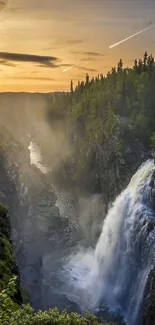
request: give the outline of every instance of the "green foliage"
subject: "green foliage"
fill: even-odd
[[[60,118],[66,123],[66,131],[71,141],[73,157],[74,162],[70,164],[70,177],[80,186],[82,185],[85,189],[94,192],[108,192],[110,201],[119,191],[118,187],[126,178],[126,173],[131,176],[128,171],[134,172],[133,167],[135,163],[134,157],[128,158],[126,152],[132,152],[132,145],[139,143],[139,147],[149,150],[152,145],[152,135],[155,130],[155,98],[154,94],[155,84],[155,64],[153,56],[149,55],[145,52],[142,59],[136,59],[132,68],[124,68],[122,58],[118,63],[117,67],[113,67],[104,77],[103,74],[91,78],[87,73],[85,80],[77,83],[73,91],[73,84],[71,81],[71,91],[54,97],[48,107],[48,113],[51,118],[51,123],[53,128],[52,120]],[[136,160],[139,165],[138,160],[136,156]]]
[[[34,313],[33,309],[28,305],[19,306],[14,302],[12,298],[15,294],[16,288],[15,282],[16,278],[15,277],[9,281],[7,288],[3,290],[0,294],[0,324],[3,325],[99,325],[97,318],[89,314],[82,317],[76,313],[71,313],[69,314],[64,310],[61,314],[57,308],[50,309],[47,311],[39,311],[36,313]],[[108,325],[107,323],[103,324]]]
[[[15,267],[15,259],[13,254],[12,245],[10,241],[10,235],[11,237],[10,230],[10,224],[8,216],[8,212],[6,208],[1,204],[0,205],[0,291],[5,288],[13,274]]]
[[[2,205],[1,203],[0,206],[0,215],[6,215],[8,212],[7,208]]]
[[[155,132],[154,132],[151,137],[151,146],[155,151]]]
[[[12,275],[12,269],[13,271],[15,261],[14,258],[12,250],[12,247],[8,240],[7,240],[5,236],[1,235],[3,236],[0,236],[0,289],[5,287],[9,280]]]
[[[26,304],[28,304],[30,300],[30,297],[27,289],[22,286],[20,289],[21,294],[23,303]]]
[[[19,306],[14,302],[13,298],[16,292],[16,277],[13,277],[13,278],[9,280],[7,287],[0,292],[0,324],[9,324],[11,315],[19,309]]]

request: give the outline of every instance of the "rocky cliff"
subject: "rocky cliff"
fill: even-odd
[[[43,174],[36,166],[30,164],[30,153],[28,149],[29,139],[23,144],[15,139],[10,135],[8,130],[5,130],[5,143],[3,138],[4,132],[1,136],[0,141],[1,145],[0,156],[0,201],[8,207],[11,223],[11,235],[16,259],[20,273],[22,293],[26,291],[29,301],[35,310],[47,308],[57,305],[61,308],[68,306],[77,310],[76,306],[70,303],[65,295],[61,295],[57,292],[56,273],[57,268],[59,268],[61,264],[60,260],[64,257],[70,246],[75,244],[77,231],[76,231],[73,222],[69,218],[74,213],[73,209],[69,212],[67,205],[68,198],[66,194],[65,202],[63,203],[51,182],[50,175]]]
[[[141,314],[140,325],[154,325],[155,323],[155,267],[152,267],[152,269],[150,273],[149,274],[145,290],[144,294],[144,298],[141,309]],[[152,189],[151,192],[151,196],[150,201],[153,211],[155,211],[155,171],[154,174],[152,176],[151,184],[150,184]],[[155,220],[153,219],[150,223],[148,227],[148,235],[154,228],[155,230]],[[154,261],[152,261],[152,266],[154,265]]]
[[[30,164],[30,157],[28,149],[29,139],[24,145],[8,135],[7,147],[2,138],[1,139],[2,146],[0,156],[0,201],[8,207],[11,218],[11,232],[17,264],[19,268],[21,277],[21,285],[28,293],[30,302],[36,311],[39,307],[45,309],[57,305],[62,309],[68,306],[70,310],[80,311],[77,305],[70,302],[66,296],[62,294],[60,281],[57,277],[57,271],[60,270],[70,249],[76,246],[83,236],[88,235],[89,242],[84,242],[84,245],[91,245],[95,244],[95,237],[92,231],[93,217],[99,228],[95,235],[99,236],[103,220],[103,205],[92,214],[93,204],[88,208],[83,199],[83,193],[87,193],[88,197],[93,196],[96,192],[102,195],[102,200],[107,209],[109,202],[113,200],[127,184],[130,178],[141,162],[149,157],[149,153],[145,153],[140,143],[131,142],[129,141],[122,152],[122,156],[116,158],[112,151],[109,157],[109,152],[100,147],[91,147],[85,158],[85,165],[82,174],[84,176],[69,184],[74,184],[74,188],[78,187],[80,191],[74,191],[74,195],[66,194],[61,196],[59,192],[53,185],[51,175],[42,174],[36,167]],[[68,184],[69,173],[66,168],[64,180]],[[148,305],[145,305],[145,314],[150,313]],[[110,139],[114,146],[117,139]],[[149,279],[148,281],[148,292],[150,292]],[[71,175],[71,179],[74,171],[72,168]],[[87,233],[82,232],[87,228]],[[94,203],[98,204],[99,200]],[[87,218],[88,222],[84,223]]]
[[[155,269],[153,269],[150,273],[148,278],[147,285],[145,291],[145,296],[143,305],[141,311],[142,315],[140,325],[154,325],[155,323]]]

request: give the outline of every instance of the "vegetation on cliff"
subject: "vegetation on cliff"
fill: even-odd
[[[18,304],[14,302],[13,297],[16,291],[15,278],[12,278],[9,282],[7,288],[0,292],[0,324],[3,325],[61,325],[97,325],[101,324],[97,320],[97,318],[89,314],[84,316],[81,316],[76,313],[71,313],[69,314],[65,311],[59,313],[58,309],[54,308],[47,311],[40,311],[34,314],[34,310],[28,305],[19,306]],[[104,323],[104,325],[108,325],[108,323]]]
[[[78,185],[89,191],[106,193],[106,202],[113,200],[116,196],[128,182],[131,176],[146,157],[144,157],[155,144],[154,136],[155,122],[155,98],[154,94],[155,74],[155,64],[153,56],[149,55],[145,52],[143,59],[135,60],[133,68],[123,68],[123,64],[122,60],[105,76],[102,74],[95,78],[90,79],[87,73],[86,80],[78,83],[74,90],[72,81],[70,93],[55,95],[51,100],[50,106],[48,108],[48,120],[50,120],[52,125],[57,121],[63,120],[66,124],[66,131],[73,146],[73,154],[67,166],[70,170],[70,175]]]
[[[10,280],[13,276],[16,276],[16,283],[17,289],[13,299],[20,304],[21,302],[21,298],[19,286],[19,277],[18,270],[13,252],[12,244],[11,239],[11,234],[10,221],[8,215],[8,211],[1,203],[0,205],[0,292],[5,289],[8,284]]]
[[[10,240],[11,235],[10,230],[10,224],[7,210],[4,206],[0,204],[0,291],[5,288],[13,274],[14,274],[15,264],[15,259],[13,253],[12,246]]]
[[[29,305],[21,305],[21,298],[19,288],[19,282],[18,273],[13,252],[11,240],[10,223],[7,210],[4,206],[0,204],[0,324],[3,325],[55,325],[66,325],[100,325],[96,318],[91,315],[81,316],[75,313],[68,314],[65,310],[60,314],[57,308],[51,309],[47,311],[40,311],[36,313],[34,311]]]

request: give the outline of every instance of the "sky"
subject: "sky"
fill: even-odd
[[[117,42],[150,26],[155,24],[155,0],[0,0],[0,92],[6,91],[47,92],[69,90],[70,86],[70,79],[76,85],[78,80],[84,80],[87,72],[92,77],[101,73],[106,74],[122,58],[125,66],[132,66],[134,59],[143,56],[146,49],[149,54],[155,55],[155,27],[153,26],[148,30],[125,42],[114,48],[109,49],[110,45]],[[73,65],[76,65],[71,69],[67,69]]]

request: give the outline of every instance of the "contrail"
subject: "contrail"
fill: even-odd
[[[79,62],[75,64],[70,67],[67,68],[62,71],[65,72],[71,69],[79,64]]]
[[[132,35],[116,43],[109,46],[109,49],[111,49],[123,43],[136,36],[154,27],[155,25],[155,24],[154,24],[150,26]]]

